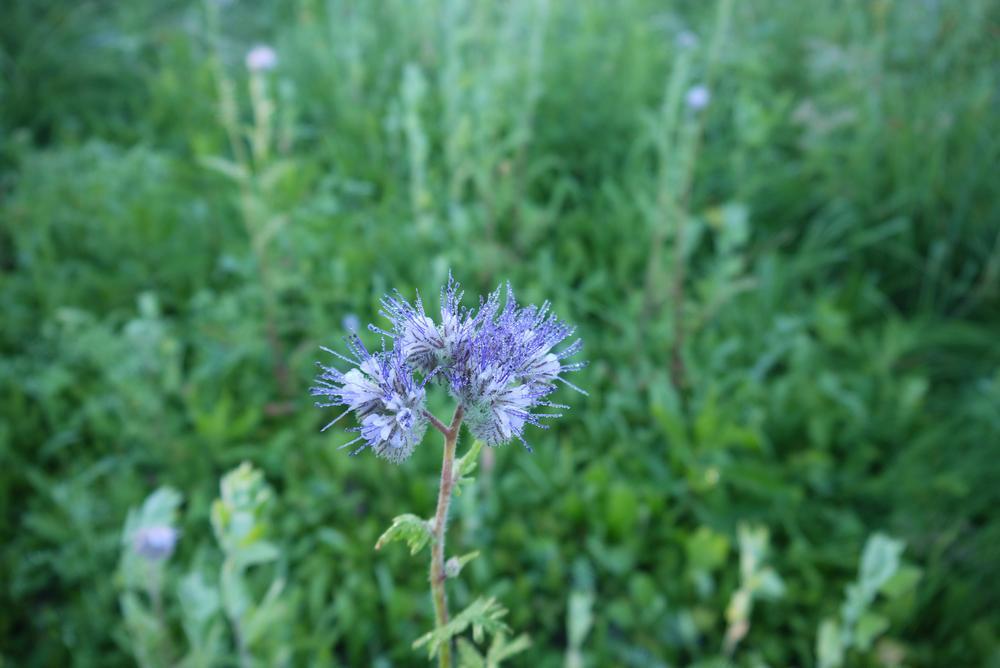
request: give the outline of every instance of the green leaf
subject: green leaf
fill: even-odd
[[[217,156],[203,156],[198,158],[198,162],[204,167],[210,170],[227,177],[232,180],[238,182],[245,181],[248,177],[247,171],[243,167],[236,163]]]
[[[889,626],[889,620],[883,616],[869,612],[864,612],[858,621],[854,631],[853,644],[856,648],[862,651],[867,651],[870,647],[875,638],[876,638],[887,630]]]
[[[244,168],[232,161],[212,155],[198,157],[198,162],[204,167],[218,174],[220,174],[237,182],[245,181],[247,177],[247,172]]]
[[[464,638],[459,638],[457,644],[458,664],[460,668],[485,668],[486,665],[483,657],[472,642]]]
[[[422,519],[412,514],[404,514],[394,518],[392,525],[380,536],[374,548],[379,551],[384,545],[397,540],[404,540],[410,548],[411,555],[416,555],[423,547],[429,543],[432,537],[430,522]]]
[[[882,593],[888,598],[893,599],[903,596],[913,591],[916,587],[923,575],[923,571],[918,567],[911,565],[903,565],[881,588]]]
[[[859,582],[865,591],[875,593],[889,580],[899,567],[899,561],[905,545],[903,541],[893,539],[881,533],[876,533],[869,538],[863,550]]]
[[[582,645],[593,624],[593,616],[592,612],[594,600],[594,593],[587,591],[575,590],[570,595],[568,604],[567,621],[567,627],[568,643],[571,648],[579,649]]]
[[[199,630],[215,615],[220,611],[221,606],[219,592],[215,587],[208,583],[201,572],[195,571],[187,574],[180,581],[178,589],[178,597],[183,613],[183,618],[194,623]]]
[[[445,572],[447,577],[452,578],[457,577],[467,563],[479,556],[480,552],[478,551],[474,551],[458,557],[452,557],[447,560],[445,564]]]
[[[844,649],[839,623],[832,619],[825,619],[820,626],[816,646],[818,668],[837,668],[843,664],[844,654]]]
[[[773,568],[767,567],[757,573],[754,579],[755,588],[754,593],[760,597],[773,600],[782,597],[785,591],[785,586],[779,575],[775,572]]]
[[[280,550],[272,543],[265,541],[258,541],[244,547],[240,546],[235,552],[233,556],[235,562],[238,568],[244,568],[277,560],[280,555]]]
[[[729,550],[729,540],[725,535],[718,533],[707,527],[701,526],[685,541],[685,549],[689,568],[693,571],[711,571],[716,569],[724,563]]]
[[[486,658],[486,668],[493,668],[498,666],[507,659],[528,649],[531,645],[530,637],[526,634],[522,634],[510,641],[509,642],[505,633],[500,632],[496,634],[488,652]]]
[[[463,456],[456,461],[453,474],[455,482],[454,489],[454,495],[460,496],[463,486],[471,483],[475,480],[471,475],[476,469],[478,461],[478,457],[483,445],[482,441],[477,439]]]
[[[501,621],[508,611],[493,598],[486,599],[480,598],[471,604],[444,626],[439,627],[419,638],[413,644],[413,649],[429,644],[429,657],[433,658],[437,653],[441,645],[471,627],[474,641],[480,644],[485,633],[495,634],[501,632],[509,632],[507,625]]]
[[[284,578],[276,578],[271,584],[262,601],[247,611],[247,614],[241,625],[247,644],[252,646],[265,637],[272,630],[285,623],[287,606],[280,596],[284,589],[285,583]]]

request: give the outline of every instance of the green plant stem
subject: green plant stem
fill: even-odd
[[[435,622],[437,629],[445,626],[449,620],[445,582],[447,577],[445,569],[445,533],[451,496],[454,483],[454,474],[453,470],[457,439],[464,411],[460,405],[455,412],[450,426],[442,431],[444,435],[444,449],[437,507],[434,519],[431,563],[429,576],[435,612]],[[440,668],[452,668],[452,648],[450,639],[443,642],[438,650]]]
[[[244,635],[241,622],[241,614],[225,602],[231,600],[231,595],[227,595],[227,583],[234,580],[226,574],[237,570],[232,558],[225,558],[220,575],[220,582],[226,615],[229,621],[239,658],[238,665],[242,668],[251,668],[252,660]]]

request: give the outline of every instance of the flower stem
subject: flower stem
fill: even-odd
[[[450,426],[444,432],[444,449],[437,507],[434,520],[431,562],[429,577],[431,585],[435,614],[435,623],[437,629],[447,625],[449,618],[445,585],[446,576],[445,567],[445,532],[454,479],[453,467],[457,440],[463,414],[462,406],[457,406]],[[449,638],[438,649],[440,668],[452,668],[452,644]]]

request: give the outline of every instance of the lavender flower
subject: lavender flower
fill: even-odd
[[[711,97],[709,89],[704,85],[699,84],[692,87],[688,90],[685,97],[685,101],[688,107],[694,111],[699,111],[705,108],[709,104]]]
[[[547,417],[560,417],[559,413],[532,413],[530,409],[541,406],[567,408],[544,399],[554,390],[557,381],[584,392],[561,377],[561,373],[581,369],[584,363],[565,364],[561,361],[579,351],[583,344],[578,340],[559,353],[552,352],[555,347],[576,331],[549,312],[550,305],[519,307],[511,288],[507,284],[505,303],[501,310],[499,288],[485,300],[476,317],[474,338],[470,346],[471,354],[460,364],[450,369],[450,389],[466,410],[466,421],[471,432],[489,446],[497,446],[516,438],[530,450],[523,436],[523,429],[528,424],[544,427],[538,420]]]
[[[169,525],[156,525],[140,529],[133,535],[133,548],[136,554],[149,561],[161,561],[170,557],[174,551],[179,535],[178,531]]]
[[[272,47],[265,45],[255,45],[246,55],[245,62],[247,69],[254,73],[270,71],[276,67],[278,59],[276,52]]]
[[[351,454],[356,454],[370,447],[381,457],[397,463],[409,457],[423,436],[427,425],[424,407],[425,398],[424,383],[416,380],[411,369],[398,349],[373,353],[368,351],[357,335],[352,335],[348,340],[353,359],[323,348],[355,367],[344,373],[333,367],[320,365],[322,372],[311,391],[314,396],[327,397],[327,402],[317,402],[317,406],[325,407],[341,405],[347,407],[344,412],[324,427],[329,428],[349,412],[354,412],[361,424],[351,431],[361,432],[359,436],[342,447],[346,447],[361,440],[365,442]]]
[[[409,456],[424,433],[429,418],[424,407],[424,388],[431,379],[445,385],[463,409],[466,423],[473,435],[488,445],[496,447],[516,438],[527,447],[523,434],[526,425],[543,426],[539,420],[561,414],[533,412],[540,407],[567,408],[546,400],[560,382],[584,393],[562,376],[585,365],[564,362],[583,348],[578,339],[559,352],[555,349],[576,331],[551,313],[549,303],[521,307],[508,284],[502,301],[499,287],[471,310],[460,305],[464,293],[452,277],[441,291],[440,322],[432,320],[418,295],[412,304],[397,292],[382,298],[382,314],[392,324],[388,330],[370,328],[393,341],[392,350],[370,354],[356,336],[349,339],[353,358],[337,356],[355,367],[345,372],[326,366],[311,393],[329,398],[318,406],[344,405],[347,409],[324,428],[331,426],[348,412],[354,412],[361,425],[355,429],[366,443],[355,453],[372,446],[376,454],[398,462]]]
[[[678,34],[676,39],[677,45],[681,50],[686,50],[695,48],[698,44],[698,38],[693,32],[685,30]]]
[[[392,332],[381,332],[395,339],[396,346],[401,349],[405,358],[423,373],[432,373],[436,370],[448,368],[467,354],[466,349],[475,327],[475,320],[469,311],[460,305],[463,294],[458,283],[450,277],[448,283],[441,291],[440,302],[441,325],[436,324],[426,313],[419,294],[414,303],[410,303],[397,292],[382,299],[382,315],[392,322]]]

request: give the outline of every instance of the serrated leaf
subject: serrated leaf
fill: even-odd
[[[495,634],[501,632],[509,632],[507,625],[501,621],[508,611],[493,598],[486,599],[480,598],[471,604],[444,626],[439,627],[419,638],[413,644],[413,649],[429,644],[429,657],[433,658],[437,653],[441,645],[456,636],[464,632],[471,627],[474,641],[480,644],[485,633]]]
[[[507,659],[528,649],[531,645],[530,637],[526,634],[522,634],[509,642],[505,633],[497,633],[494,638],[486,657],[486,668],[494,668],[498,666]]]
[[[393,541],[402,540],[406,542],[410,549],[411,555],[415,555],[426,545],[431,541],[432,534],[429,522],[411,514],[404,514],[393,519],[393,523],[380,537],[376,543],[375,550],[379,550],[385,545]]]
[[[460,668],[485,668],[485,663],[483,658],[471,641],[461,637],[457,642],[457,652],[458,664]]]

